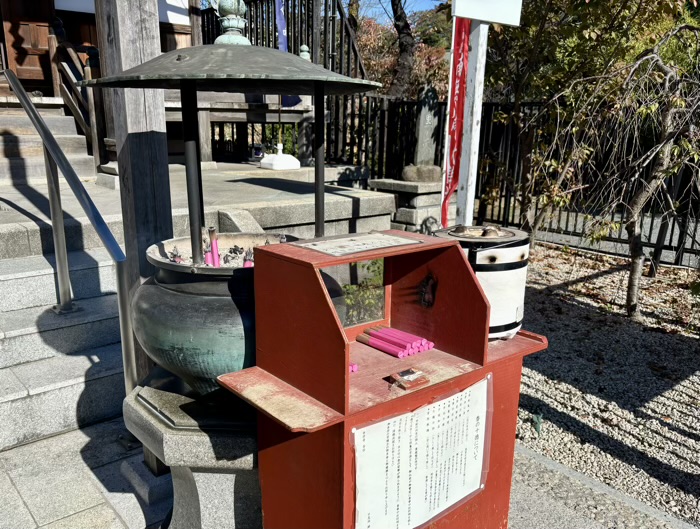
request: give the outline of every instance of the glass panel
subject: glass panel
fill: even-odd
[[[340,265],[323,269],[322,274],[326,288],[333,302],[334,307],[343,327],[350,327],[360,324],[384,319],[385,309],[384,260],[378,259],[348,264]]]

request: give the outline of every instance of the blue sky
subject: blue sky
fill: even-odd
[[[361,15],[372,17],[383,23],[390,23],[391,19],[386,14],[386,10],[391,10],[389,0],[360,0]],[[443,2],[436,0],[404,0],[405,4],[405,8],[409,14],[418,11],[428,10],[433,8]]]

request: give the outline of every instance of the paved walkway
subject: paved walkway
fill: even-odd
[[[118,439],[127,432],[121,418],[81,429],[0,453],[0,529],[131,529],[156,528],[166,515],[172,505],[172,487],[169,475],[154,479],[143,464],[140,448],[127,448]],[[519,446],[517,447],[510,520],[510,529],[692,529],[687,525],[592,480]]]

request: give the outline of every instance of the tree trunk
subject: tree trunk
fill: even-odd
[[[388,91],[388,95],[392,97],[403,97],[407,91],[414,62],[414,52],[416,44],[408,18],[403,5],[402,0],[391,0],[391,5],[394,19],[393,23],[398,35],[399,51],[399,55],[394,77]]]
[[[626,301],[627,314],[634,320],[639,320],[641,317],[638,306],[640,285],[643,272],[644,262],[644,257],[641,232],[641,222],[639,216],[634,216],[628,220],[625,227],[628,237],[628,244],[631,258]]]
[[[355,32],[357,32],[358,28],[360,2],[360,0],[349,0],[348,5],[348,22],[351,28]]]
[[[671,157],[674,141],[669,138],[672,127],[672,105],[669,104],[664,110],[662,115],[660,136],[666,142],[660,150],[654,163],[651,175],[644,185],[630,200],[626,209],[625,227],[628,237],[628,242],[631,258],[627,292],[626,307],[628,316],[636,320],[640,318],[638,303],[639,297],[639,288],[643,270],[644,257],[641,234],[642,224],[642,210],[649,200],[655,195],[667,176],[667,172],[671,164]],[[677,94],[669,94],[669,101]]]

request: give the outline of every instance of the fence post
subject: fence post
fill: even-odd
[[[48,37],[48,52],[50,64],[52,82],[53,94],[54,97],[61,97],[60,92],[60,73],[58,67],[58,60],[57,53],[58,43],[56,35],[50,34]]]
[[[320,64],[320,46],[321,24],[321,0],[312,0],[313,4],[312,23],[312,59],[315,64]]]
[[[87,87],[86,91],[91,138],[92,150],[95,168],[97,169],[107,161],[106,144],[105,146],[106,129],[103,99],[101,90],[91,87]],[[90,80],[100,77],[99,61],[99,57],[93,58],[91,55],[89,65],[84,70],[84,80]],[[93,67],[93,61],[98,65]]]
[[[388,99],[382,96],[381,101],[379,132],[378,178],[386,178],[385,164],[386,160],[386,143],[387,125]]]
[[[198,46],[203,44],[202,22],[201,11],[201,0],[189,0],[189,16],[191,32],[191,46]]]
[[[54,310],[59,314],[74,311],[74,306],[72,297],[67,254],[63,209],[61,203],[59,177],[56,163],[44,145],[44,155],[48,189],[50,213],[56,266],[56,273],[58,292],[58,304],[54,306]]]

